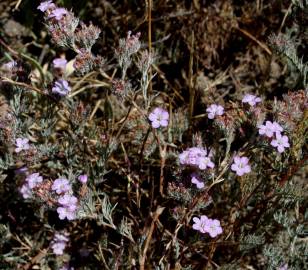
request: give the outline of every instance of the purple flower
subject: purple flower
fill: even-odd
[[[16,145],[15,152],[18,153],[23,150],[28,150],[30,148],[29,143],[29,139],[25,138],[17,138],[15,143]]]
[[[224,111],[224,108],[220,105],[213,104],[209,106],[206,110],[206,111],[208,114],[208,118],[210,119],[214,119],[215,116],[218,115],[220,116],[223,115]]]
[[[200,168],[198,169],[204,170],[207,168],[214,168],[214,164],[210,159],[211,154],[210,153],[208,154],[206,149],[205,148],[197,147],[191,147],[193,148],[189,148],[181,153],[179,155],[180,164],[190,165],[197,166]]]
[[[198,166],[200,170],[205,170],[207,168],[214,168],[214,164],[210,159],[209,157],[200,157],[198,161]]]
[[[151,123],[153,128],[159,128],[160,126],[165,127],[168,125],[169,114],[166,110],[157,107],[150,113],[149,118],[149,120],[153,123]]]
[[[249,164],[248,163],[249,159],[247,157],[243,157],[235,156],[234,158],[234,162],[231,167],[231,170],[237,172],[235,173],[239,176],[241,176],[247,173],[251,172],[251,168]]]
[[[56,233],[53,240],[52,239],[51,247],[55,255],[63,255],[64,250],[66,247],[68,241],[69,241],[68,237],[65,237],[67,236],[62,234]]]
[[[63,220],[66,218],[69,220],[74,220],[76,218],[76,214],[75,210],[71,210],[70,208],[66,207],[59,207],[57,208],[57,212],[58,214],[60,219]]]
[[[205,187],[203,186],[205,186],[203,182],[199,181],[196,177],[192,177],[191,180],[192,183],[195,184],[198,189],[201,189]]]
[[[88,179],[88,177],[85,173],[84,175],[80,175],[78,178],[79,181],[84,184],[87,183]]]
[[[65,193],[69,191],[71,191],[71,186],[69,182],[66,178],[60,178],[56,179],[53,183],[52,188],[53,191],[56,191],[57,194]]]
[[[57,58],[53,60],[53,66],[56,68],[64,70],[66,68],[67,60],[63,58]]]
[[[67,208],[69,208],[70,211],[75,211],[77,207],[77,204],[78,200],[75,196],[67,194],[62,195],[64,196],[59,197],[58,202],[63,206]]]
[[[55,8],[55,10],[54,8],[49,16],[49,18],[54,18],[58,21],[61,20],[64,15],[68,14],[68,11],[64,8]]]
[[[215,238],[215,237],[223,232],[222,228],[220,224],[220,221],[215,219],[209,219],[206,225],[205,229],[208,234],[213,238]]]
[[[276,135],[276,139],[274,139],[271,141],[271,145],[277,148],[278,152],[280,153],[284,152],[285,148],[289,148],[290,146],[289,141],[288,143],[288,138],[287,136],[283,136],[279,133],[277,134]]]
[[[277,134],[283,131],[283,129],[277,122],[273,122],[273,123],[269,121],[266,121],[265,125],[260,125],[259,128],[259,134],[261,135],[265,135],[270,138],[274,135],[275,132]]]
[[[66,96],[71,90],[71,89],[67,81],[62,79],[60,79],[56,81],[53,88],[52,89],[52,93],[59,94],[61,96]]]
[[[261,98],[258,97],[254,95],[251,94],[247,94],[243,97],[242,101],[243,103],[247,103],[251,106],[255,106],[257,103],[261,102]]]
[[[43,180],[42,176],[39,175],[39,173],[34,173],[26,177],[25,181],[26,181],[30,189],[31,189],[35,188],[38,184],[42,182]]]
[[[205,233],[207,232],[207,228],[209,220],[207,217],[208,216],[202,215],[200,218],[196,217],[193,218],[194,223],[192,227],[193,227],[194,230],[197,230],[201,232],[201,233]]]
[[[32,198],[32,191],[28,184],[25,183],[25,185],[24,183],[20,189],[20,193],[21,193],[23,198],[26,199],[30,198],[31,196]]]
[[[53,4],[51,0],[47,1],[41,2],[41,4],[36,8],[42,11],[43,12],[44,12],[49,9],[55,8],[55,4]]]

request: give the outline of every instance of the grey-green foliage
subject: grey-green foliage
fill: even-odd
[[[286,29],[285,33],[279,33],[278,35],[272,34],[269,39],[271,44],[278,53],[286,58],[288,62],[288,65],[291,70],[291,77],[294,77],[297,82],[300,78],[303,85],[307,90],[308,84],[307,76],[308,72],[308,63],[303,61],[303,56],[298,55],[298,48],[301,43],[305,43],[304,35],[307,33],[301,33],[299,25],[294,21],[291,27]],[[307,0],[305,4],[303,0],[292,0],[293,4],[296,8],[301,10],[305,14],[306,11],[303,9],[307,9]]]
[[[261,245],[265,243],[265,238],[263,234],[259,235],[255,234],[249,234],[245,236],[241,236],[240,241],[240,250],[243,251],[252,249]]]

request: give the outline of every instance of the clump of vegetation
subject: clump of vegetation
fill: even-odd
[[[230,1],[162,1],[136,5],[130,1],[113,5],[108,1],[85,1],[85,7],[73,8],[70,1],[42,1],[36,6],[27,0],[0,6],[0,48],[1,52],[0,87],[0,257],[0,269],[226,269],[305,269],[307,210],[306,194],[308,109],[307,60],[303,52],[305,45],[307,2],[298,0],[285,3]],[[6,15],[23,12],[35,14],[36,22]]]

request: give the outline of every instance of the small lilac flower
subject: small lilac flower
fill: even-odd
[[[79,181],[84,184],[87,183],[88,179],[88,177],[85,173],[84,175],[80,175],[78,178]]]
[[[20,189],[20,194],[21,192],[22,196],[24,199],[28,199],[28,198],[32,197],[32,193],[31,189],[28,184],[25,183],[25,185],[24,183]]]
[[[277,270],[288,270],[289,268],[288,269],[288,264],[285,264],[277,268]]]
[[[53,66],[56,68],[63,70],[65,70],[67,64],[67,60],[63,58],[57,58],[53,60]]]
[[[288,143],[288,138],[287,136],[283,136],[279,133],[277,134],[276,135],[276,139],[274,139],[271,141],[271,145],[277,148],[278,152],[280,153],[284,152],[285,148],[289,148],[290,146],[289,141]]]
[[[71,186],[69,182],[66,178],[60,178],[56,179],[53,183],[52,188],[53,191],[56,191],[57,194],[65,193],[69,191],[71,191]]]
[[[266,121],[265,125],[260,125],[259,128],[259,134],[261,135],[265,135],[270,138],[274,135],[275,132],[277,134],[283,131],[283,129],[277,122],[273,122],[273,123],[269,121]]]
[[[62,242],[55,242],[57,243],[53,243],[51,246],[52,249],[54,254],[57,255],[63,255],[64,250],[66,246],[66,243]]]
[[[67,243],[69,240],[69,239],[66,235],[62,234],[56,233],[53,240],[52,239],[51,247],[55,255],[63,255],[64,250],[66,247]]]
[[[153,128],[159,128],[160,126],[164,127],[168,126],[169,113],[165,110],[161,108],[157,107],[150,113],[149,118],[149,120],[153,123],[151,123]]]
[[[251,94],[247,94],[243,97],[242,101],[243,103],[247,103],[251,106],[255,106],[257,103],[261,102],[261,98],[258,97],[254,95]]]
[[[36,8],[38,9],[43,12],[44,12],[49,9],[55,8],[55,4],[51,2],[53,1],[49,0],[49,1],[40,2],[42,3]]]
[[[191,180],[192,183],[195,184],[198,189],[201,189],[205,187],[203,186],[205,186],[203,182],[199,181],[196,177],[192,177]]]
[[[213,104],[209,106],[206,110],[206,111],[208,114],[208,118],[211,119],[215,119],[213,118],[217,115],[219,116],[223,115],[224,111],[224,108],[220,105]]]
[[[66,96],[71,90],[71,88],[66,80],[60,79],[56,81],[53,88],[52,89],[52,93],[59,94],[61,96]]]
[[[73,220],[77,217],[76,216],[75,210],[72,210],[67,207],[59,207],[57,208],[57,212],[58,214],[60,219],[63,220],[66,218],[69,220]]]
[[[210,159],[209,157],[201,157],[200,159],[199,157],[198,166],[200,170],[205,170],[207,168],[214,168],[214,164]]]
[[[17,138],[16,141],[16,143],[15,143],[17,147],[15,148],[15,152],[18,153],[23,150],[28,150],[30,148],[29,143],[29,139],[25,138]]]
[[[49,16],[49,18],[54,18],[58,21],[61,20],[64,15],[68,14],[68,11],[64,8],[55,8],[55,10],[54,8]]]
[[[75,196],[67,194],[62,195],[64,196],[59,197],[58,202],[63,206],[67,208],[69,208],[70,211],[75,211],[77,207],[77,204],[78,200]]]
[[[194,230],[197,230],[201,232],[201,233],[205,233],[207,232],[206,228],[207,230],[209,219],[206,217],[208,216],[202,215],[200,218],[196,217],[193,218],[194,223],[192,227],[193,227]]]
[[[42,182],[43,180],[42,176],[39,175],[39,173],[34,173],[26,177],[25,181],[26,181],[30,189],[31,189],[35,188],[38,184]]]
[[[220,221],[215,219],[209,219],[207,223],[206,222],[206,227],[204,228],[207,233],[213,238],[215,238],[215,237],[223,232],[222,228],[220,224]]]
[[[231,167],[231,170],[237,172],[235,173],[239,176],[241,176],[245,174],[251,172],[251,168],[249,164],[248,163],[249,159],[246,157],[241,157],[237,156],[235,157],[234,158],[234,162]]]

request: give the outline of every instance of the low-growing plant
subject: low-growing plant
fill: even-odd
[[[0,89],[0,188],[2,209],[0,213],[0,269],[252,269],[306,269],[307,243],[306,178],[308,113],[307,82],[307,62],[299,53],[301,33],[297,33],[294,25],[285,33],[272,34],[269,39],[272,58],[275,52],[287,59],[291,70],[287,80],[296,80],[297,88],[275,96],[255,86],[248,91],[227,92],[221,95],[213,91],[215,85],[194,75],[194,53],[190,55],[188,94],[174,91],[172,95],[159,89],[158,81],[167,79],[156,64],[160,56],[152,47],[151,38],[147,50],[145,42],[146,34],[119,31],[119,35],[127,35],[113,45],[112,57],[95,55],[92,51],[102,31],[92,23],[85,24],[69,10],[51,1],[43,1],[37,8],[55,48],[55,55],[44,66],[33,56],[26,57],[1,39],[1,44],[6,54],[2,59]],[[290,13],[307,8],[307,2],[293,1],[290,5]],[[294,37],[288,33],[295,31]]]

